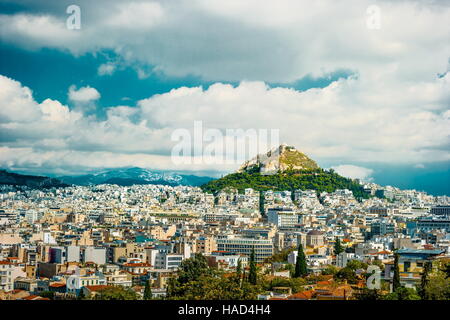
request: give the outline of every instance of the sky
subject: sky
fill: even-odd
[[[274,1],[239,0],[105,1],[59,1],[5,0],[0,3],[0,167],[17,172],[54,175],[81,174],[97,170],[130,166],[216,176],[236,170],[240,163],[174,163],[172,154],[177,142],[172,138],[175,131],[183,129],[193,134],[195,121],[201,121],[204,130],[210,129],[225,133],[227,129],[278,130],[280,141],[294,146],[326,168],[333,168],[343,175],[383,184],[426,191],[436,195],[450,193],[450,1],[331,0],[311,1],[288,0]],[[74,4],[79,8],[79,20],[68,7]]]

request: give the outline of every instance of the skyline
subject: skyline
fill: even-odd
[[[157,170],[188,171],[201,175],[219,176],[238,168],[200,164],[193,166],[177,166],[169,159],[174,143],[170,138],[173,131],[182,128],[191,129],[195,120],[202,120],[205,127],[223,131],[229,128],[280,130],[280,140],[299,148],[325,168],[339,168],[342,174],[354,178],[368,179],[380,184],[428,191],[434,194],[450,194],[450,103],[449,45],[450,29],[446,22],[450,16],[449,3],[430,1],[376,1],[380,24],[370,28],[372,1],[351,1],[346,5],[329,2],[325,5],[286,1],[277,3],[195,1],[189,5],[182,1],[170,3],[158,2],[78,1],[81,17],[80,30],[71,30],[66,27],[68,1],[44,3],[20,0],[3,2],[0,6],[0,114],[0,167],[17,172],[60,175],[79,174],[102,169],[134,166]]]

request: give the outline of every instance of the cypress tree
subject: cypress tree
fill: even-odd
[[[150,280],[146,281],[146,285],[145,286],[143,299],[146,300],[151,300],[152,298],[152,293],[150,285],[150,281],[148,281]]]
[[[337,236],[335,239],[334,249],[334,253],[336,256],[342,252],[344,251],[344,250],[341,243],[339,238]]]
[[[250,257],[250,263],[249,278],[249,282],[254,285],[256,285],[257,281],[257,274],[255,256],[255,251],[253,246]]]
[[[394,267],[393,286],[393,290],[394,292],[399,288],[401,287],[400,280],[400,273],[398,263],[398,253],[395,253],[394,257]]]
[[[236,272],[237,277],[238,281],[238,283],[240,283],[242,275],[242,265],[240,257],[238,260]]]
[[[295,268],[294,276],[295,278],[302,277],[306,275],[307,275],[307,267],[306,258],[304,253],[302,244],[300,243],[298,247],[298,251]]]
[[[424,266],[423,269],[423,271],[421,277],[421,281],[419,293],[421,297],[423,300],[427,300],[427,298],[426,287],[429,281],[428,277],[430,270],[431,272],[431,266],[432,268],[431,262],[427,261]]]

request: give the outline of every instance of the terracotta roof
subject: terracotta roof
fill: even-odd
[[[50,287],[64,287],[67,285],[63,283],[53,283],[48,286]]]
[[[31,295],[22,299],[25,300],[50,300],[49,298],[45,298],[40,296],[35,295]]]
[[[122,266],[129,267],[151,267],[151,264],[145,263],[127,263]]]
[[[88,290],[92,292],[99,291],[106,288],[111,287],[107,285],[87,285],[89,286],[85,286]]]
[[[302,291],[291,295],[291,296],[287,297],[290,299],[301,299],[308,300],[312,298],[315,292],[314,290],[305,290],[307,291]]]
[[[317,284],[319,286],[324,286],[331,285],[333,282],[331,279],[330,280],[322,281],[318,281]]]

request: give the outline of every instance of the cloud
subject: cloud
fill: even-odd
[[[193,135],[193,125],[196,120],[202,120],[204,129],[213,128],[225,133],[225,129],[280,129],[280,140],[295,146],[319,162],[347,162],[421,163],[450,160],[450,153],[447,147],[450,142],[450,111],[447,106],[447,89],[450,79],[450,74],[427,82],[392,86],[388,83],[373,82],[369,79],[353,77],[336,81],[324,88],[316,88],[303,91],[278,87],[272,88],[263,82],[245,81],[236,86],[216,82],[207,88],[197,87],[182,87],[138,101],[134,106],[119,105],[106,108],[105,119],[98,119],[77,108],[71,109],[55,100],[47,99],[40,103],[34,100],[30,89],[7,77],[0,76],[0,111],[2,115],[0,125],[1,149],[0,166],[14,167],[39,166],[55,170],[71,168],[133,165],[178,170],[205,170],[228,171],[236,169],[240,164],[225,165],[201,164],[178,166],[171,161],[170,155],[175,142],[170,139],[173,131],[184,127]],[[100,95],[94,88],[85,87],[77,90],[72,87],[72,92],[84,96],[76,101],[88,101]],[[361,177],[368,177],[369,171],[354,171]],[[427,90],[434,93],[426,94]]]
[[[30,49],[53,48],[71,52],[76,56],[89,52],[113,51],[124,63],[143,71],[138,67],[144,65],[170,76],[195,75],[210,81],[230,81],[255,80],[269,82],[288,83],[308,75],[319,76],[341,69],[356,70],[364,76],[372,76],[382,82],[387,75],[408,81],[429,80],[448,69],[449,31],[450,5],[436,1],[377,1],[381,16],[381,27],[378,31],[367,28],[367,8],[375,3],[370,0],[349,0],[344,3],[331,0],[317,2],[293,0],[272,1],[240,0],[150,1],[137,0],[130,2],[103,0],[95,1],[81,0],[77,2],[81,9],[81,30],[68,30],[65,23],[68,16],[59,3],[36,4],[27,0],[17,0],[25,7],[36,8],[25,13],[7,14],[0,15],[1,39]]]
[[[178,128],[192,129],[194,120],[202,120],[205,128],[215,128],[223,131],[228,128],[280,129],[280,140],[294,145],[320,162],[347,163],[376,162],[416,164],[450,160],[450,75],[449,71],[450,5],[436,1],[377,1],[381,14],[381,27],[378,31],[366,28],[367,8],[375,3],[369,0],[350,0],[346,3],[330,0],[316,2],[292,0],[272,1],[205,0],[183,1],[78,1],[81,11],[81,30],[68,30],[65,23],[67,15],[59,3],[17,0],[18,4],[31,10],[10,14],[0,14],[1,41],[31,50],[53,48],[78,56],[89,53],[115,52],[108,62],[98,67],[98,75],[112,75],[117,69],[134,68],[141,79],[154,72],[166,76],[197,76],[214,84],[208,87],[181,87],[162,94],[150,96],[129,107],[120,105],[107,107],[104,120],[88,115],[100,98],[100,93],[92,87],[71,87],[68,92],[70,107],[49,98],[41,103],[34,100],[31,90],[12,79],[0,75],[0,136],[2,143],[0,165],[37,165],[50,168],[63,168],[85,166],[101,166],[101,161],[113,165],[143,165],[142,158],[151,166],[173,166],[169,156],[174,142],[170,140],[171,133]],[[288,84],[306,76],[314,78],[332,73],[337,70],[352,70],[352,76],[334,81],[327,86],[303,91],[267,85],[271,83]],[[236,86],[221,83],[236,82]]]
[[[98,68],[98,75],[102,76],[105,75],[111,75],[115,72],[116,68],[116,65],[113,63],[104,63],[106,64],[101,64]]]
[[[86,103],[92,101],[98,100],[100,97],[100,93],[94,88],[88,86],[84,87],[80,87],[78,90],[73,84],[69,89],[68,94],[68,96],[70,100],[75,102]]]
[[[340,166],[336,166],[332,167],[337,173],[343,176],[354,179],[359,179],[363,181],[368,182],[373,181],[373,177],[370,176],[373,174],[373,170],[371,169],[359,166],[351,165],[338,165]]]

